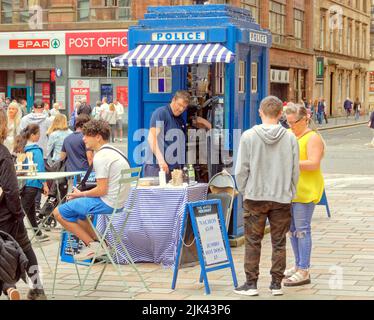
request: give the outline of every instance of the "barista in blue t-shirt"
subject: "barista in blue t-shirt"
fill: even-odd
[[[177,91],[169,105],[158,108],[153,112],[150,123],[150,129],[148,137],[149,151],[150,156],[147,160],[144,166],[144,176],[158,176],[161,167],[169,177],[172,170],[181,167],[185,162],[185,137],[186,123],[182,116],[182,115],[186,110],[190,101],[190,94],[186,91]]]

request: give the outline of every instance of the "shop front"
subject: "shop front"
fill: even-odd
[[[127,106],[127,69],[111,67],[110,59],[127,50],[127,30],[93,30],[85,32],[68,32],[62,31],[31,33],[26,32],[20,33],[0,33],[0,95],[8,96],[16,100],[26,99],[29,110],[35,100],[40,100],[52,104],[57,101],[63,110],[69,115],[75,101],[84,97],[93,103],[105,96],[111,101],[117,99]]]
[[[128,152],[132,165],[140,165],[144,163],[143,154],[137,152],[146,138],[137,139],[140,130],[149,128],[150,118],[155,109],[169,103],[177,90],[188,90],[192,97],[192,104],[185,113],[188,128],[192,128],[191,121],[198,115],[211,122],[212,129],[207,137],[206,146],[208,157],[207,163],[201,163],[198,158],[190,158],[190,149],[195,148],[195,141],[187,140],[186,162],[194,164],[196,175],[200,182],[207,182],[213,175],[224,167],[232,167],[235,162],[235,153],[240,133],[259,122],[258,109],[260,100],[267,95],[268,82],[269,50],[271,43],[271,35],[256,24],[248,11],[226,5],[197,5],[189,6],[149,7],[144,19],[139,21],[139,25],[129,28],[129,52],[112,60],[112,64],[117,67],[129,66],[129,111]],[[243,234],[242,201],[239,196],[235,202],[232,217],[230,231],[232,238]],[[212,161],[213,150],[218,150],[218,162]]]

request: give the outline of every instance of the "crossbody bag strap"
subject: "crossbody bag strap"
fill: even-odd
[[[99,150],[108,149],[109,149],[114,151],[121,155],[127,162],[130,167],[130,163],[127,157],[120,151],[114,148],[107,146],[108,147],[104,147]]]
[[[84,185],[87,181],[93,169],[93,164],[91,164],[85,175],[81,181],[79,185]],[[123,157],[127,162],[130,167],[130,165],[128,158],[123,154],[123,153],[118,150],[114,148],[110,147],[107,146],[100,149],[100,151],[104,149],[109,149],[115,151]]]

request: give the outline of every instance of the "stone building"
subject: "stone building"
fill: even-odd
[[[358,98],[362,103],[364,110],[368,109],[368,85],[369,81],[368,76],[370,56],[370,12],[371,4],[369,0],[344,0],[338,1],[320,0],[316,0],[314,6],[314,33],[315,67],[316,73],[313,86],[313,97],[324,97],[328,107],[327,113],[334,116],[344,114],[343,106],[344,100],[348,97],[352,100]]]
[[[370,57],[369,76],[368,74],[369,80],[369,109],[370,111],[374,111],[374,0],[371,0],[371,14],[370,35]]]

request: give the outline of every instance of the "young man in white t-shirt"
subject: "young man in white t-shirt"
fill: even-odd
[[[110,134],[110,128],[108,123],[102,120],[91,120],[83,126],[83,139],[87,148],[95,151],[93,162],[93,169],[96,174],[97,186],[91,190],[85,191],[81,191],[74,189],[72,193],[68,194],[69,201],[56,208],[53,213],[56,218],[65,229],[75,235],[85,243],[86,247],[79,254],[75,255],[75,260],[85,260],[93,257],[99,245],[97,238],[87,219],[87,214],[112,214],[114,208],[117,202],[117,207],[123,207],[130,191],[129,188],[123,188],[118,196],[119,180],[121,176],[121,170],[130,168],[129,164],[127,160],[118,149],[108,145]],[[104,254],[103,248],[99,248],[98,255]]]

